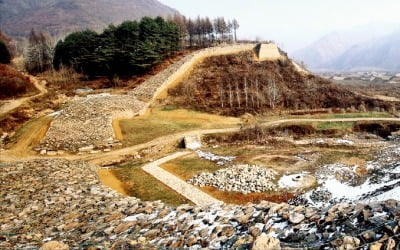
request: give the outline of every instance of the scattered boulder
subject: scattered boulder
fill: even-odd
[[[281,249],[280,242],[279,240],[273,237],[265,235],[260,235],[262,236],[257,237],[253,244],[252,250],[279,250]]]
[[[69,246],[61,242],[57,241],[51,241],[41,245],[43,246],[39,249],[42,250],[69,250]]]

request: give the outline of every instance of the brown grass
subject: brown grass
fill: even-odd
[[[388,109],[391,104],[387,102],[360,96],[342,86],[338,86],[327,80],[316,76],[300,74],[288,60],[268,61],[259,62],[255,61],[251,52],[244,52],[238,54],[208,57],[196,67],[176,88],[169,90],[169,101],[183,107],[213,113],[235,116],[239,116],[246,113],[257,114],[282,110],[297,110],[339,108],[357,107],[361,104],[370,109],[378,107]],[[269,100],[268,89],[270,85],[271,79],[275,82],[278,90],[278,99],[273,104]],[[246,103],[246,92],[247,94],[247,106]]]
[[[222,201],[229,204],[245,204],[250,202],[253,203],[258,203],[263,200],[279,203],[286,202],[296,196],[292,193],[281,193],[277,192],[265,193],[256,193],[244,194],[237,192],[233,192],[221,191],[213,187],[202,187],[201,190]]]
[[[113,174],[119,180],[121,184],[118,188],[123,189],[123,192],[127,194],[141,199],[142,200],[149,201],[160,200],[167,204],[175,206],[182,204],[192,204],[191,202],[180,195],[173,190],[145,172],[141,167],[145,162],[139,162],[137,163],[132,163],[121,165],[111,170],[111,174]]]
[[[120,126],[124,140],[122,141],[128,145],[133,145],[143,143],[159,137],[180,132],[198,129],[223,128],[228,127],[235,127],[239,122],[240,119],[207,114],[184,109],[167,108],[162,109],[158,108],[150,110],[149,112],[142,116],[120,121]]]

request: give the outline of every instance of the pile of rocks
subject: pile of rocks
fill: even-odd
[[[261,166],[253,165],[236,165],[230,167],[219,170],[213,173],[202,173],[194,177],[188,181],[188,183],[202,187],[207,186],[211,186],[223,191],[229,191],[240,192],[246,194],[253,192],[261,192],[270,191],[276,189],[276,185],[271,181],[275,179],[277,172],[274,171]]]
[[[146,105],[134,97],[126,95],[120,95],[100,94],[98,95],[91,95],[82,98],[78,98],[62,110],[55,118],[52,122],[50,127],[45,137],[36,150],[43,153],[61,150],[73,152],[95,152],[96,149],[102,149],[114,146],[119,143],[114,137],[114,133],[112,125],[112,121],[113,117],[131,117]]]
[[[258,204],[248,204],[243,206],[225,205],[216,205],[204,207],[182,205],[176,208],[171,208],[158,201],[152,202],[145,202],[133,197],[122,197],[100,184],[92,167],[81,162],[52,159],[54,160],[38,160],[2,165],[0,175],[0,249],[36,249],[49,241],[48,246],[69,246],[74,249],[132,249],[160,249],[191,248],[229,249],[234,248],[247,249],[253,246],[256,249],[267,249],[271,246],[280,247],[299,247],[310,246],[320,249],[331,248],[348,249],[371,245],[377,249],[394,249],[399,244],[400,222],[400,204],[393,200],[357,205],[339,204],[326,210],[319,210],[315,208],[272,203],[264,201]],[[59,241],[63,243],[55,243],[51,241]]]
[[[190,62],[193,58],[196,52],[194,52],[186,56],[177,62],[169,66],[169,67],[157,74],[142,83],[132,91],[129,94],[145,100],[148,101],[152,99],[157,90],[158,89],[175,73],[186,63]]]

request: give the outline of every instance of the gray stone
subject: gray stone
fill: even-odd
[[[291,213],[289,216],[289,221],[293,224],[298,224],[302,222],[305,218],[306,217],[302,214],[298,213],[294,212],[296,213]]]

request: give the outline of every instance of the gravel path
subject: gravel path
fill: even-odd
[[[197,205],[203,206],[208,205],[217,204],[221,204],[222,202],[218,200],[203,192],[182,180],[165,170],[159,167],[159,165],[169,161],[176,158],[189,154],[191,152],[178,152],[148,164],[142,167],[143,170],[153,176],[160,181],[177,192]]]

